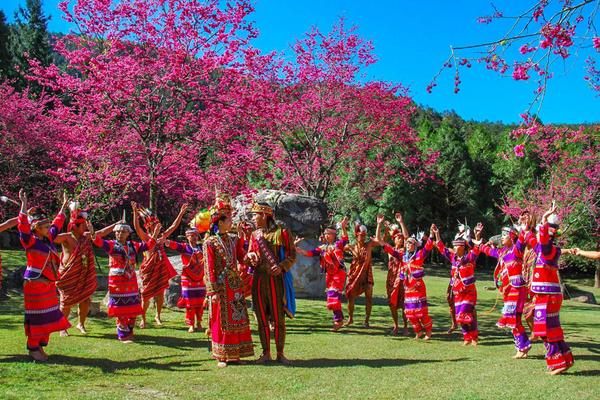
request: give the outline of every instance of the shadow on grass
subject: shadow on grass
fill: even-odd
[[[468,360],[467,358],[443,359],[369,359],[339,359],[317,358],[316,359],[302,360],[294,360],[292,366],[295,368],[330,368],[356,366],[364,366],[372,368],[395,367],[415,364],[428,363],[458,362]]]
[[[48,364],[50,366],[54,364],[95,368],[100,368],[103,373],[114,373],[122,370],[125,371],[134,368],[159,370],[168,371],[206,371],[209,369],[203,369],[197,368],[207,361],[176,361],[164,363],[156,362],[159,360],[172,357],[174,356],[151,357],[135,360],[121,361],[103,358],[87,358],[64,355],[56,354],[58,355],[51,355]],[[25,355],[11,355],[0,358],[0,364],[30,362],[30,358]]]
[[[134,339],[135,344],[148,345],[152,345],[181,350],[189,350],[204,349],[208,348],[208,341],[205,335],[201,332],[197,337],[181,338],[170,336],[155,336],[136,333]],[[101,334],[87,335],[86,337],[97,339],[103,339],[116,341],[116,334],[110,334]]]

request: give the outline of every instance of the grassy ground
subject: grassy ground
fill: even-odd
[[[428,343],[407,338],[386,336],[391,321],[385,298],[385,271],[375,270],[375,303],[370,330],[355,326],[336,333],[329,332],[332,317],[325,307],[325,299],[299,300],[297,319],[288,322],[287,355],[295,362],[291,368],[276,364],[232,366],[220,371],[209,357],[204,334],[189,334],[183,323],[183,313],[178,310],[165,310],[165,326],[137,332],[135,344],[122,344],[115,339],[114,320],[103,318],[91,318],[88,324],[89,336],[83,336],[73,330],[71,337],[63,338],[53,333],[48,351],[51,356],[49,364],[34,364],[27,359],[22,324],[22,301],[18,293],[11,293],[11,298],[0,303],[0,399],[70,398],[107,399],[206,398],[225,397],[234,399],[321,398],[385,399],[389,398],[462,399],[600,399],[600,307],[566,301],[561,316],[566,335],[575,355],[576,365],[564,376],[551,377],[546,374],[542,344],[536,342],[528,360],[513,360],[512,336],[494,327],[499,311],[486,313],[495,302],[496,292],[483,289],[493,284],[483,275],[478,282],[481,341],[478,348],[464,348],[459,334],[446,335],[449,319],[445,302],[446,269],[431,268],[426,279],[434,322],[434,338]],[[356,322],[363,322],[364,308],[361,301],[357,307]],[[257,355],[260,351],[258,336],[254,334]],[[600,299],[600,290],[594,294]]]

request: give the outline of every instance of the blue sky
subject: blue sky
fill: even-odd
[[[502,26],[497,24],[483,25],[476,22],[477,17],[491,14],[490,2],[478,0],[434,1],[384,0],[371,2],[356,0],[291,1],[287,0],[255,0],[256,10],[252,17],[261,34],[253,45],[265,51],[272,50],[290,52],[290,45],[313,25],[327,32],[340,16],[345,17],[348,24],[358,25],[360,36],[373,41],[378,62],[367,70],[367,78],[401,83],[409,88],[415,102],[439,110],[454,110],[465,119],[511,122],[518,122],[520,113],[524,111],[533,96],[535,82],[515,82],[509,77],[501,77],[478,65],[463,72],[460,94],[453,94],[453,74],[450,70],[445,73],[432,94],[427,94],[425,88],[449,55],[449,47],[477,43],[499,38],[504,31]],[[585,85],[583,67],[584,55],[572,55],[559,69],[550,83],[540,115],[543,122],[568,123],[600,122],[600,98]],[[56,6],[60,0],[44,0],[46,13],[52,16],[49,30],[65,32],[71,28],[63,20]],[[25,0],[3,0],[0,5],[11,22],[15,9]],[[521,2],[499,0],[493,3],[509,16],[511,7]]]

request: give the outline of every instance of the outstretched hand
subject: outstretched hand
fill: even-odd
[[[304,240],[304,238],[302,237],[296,237],[296,239],[294,241],[294,246],[297,247],[300,242]]]
[[[398,223],[402,223],[403,221],[403,216],[401,212],[396,212],[395,214],[395,218]]]
[[[156,240],[159,236],[160,232],[162,228],[162,224],[161,223],[157,223],[154,227],[152,232],[151,234],[151,238]]]
[[[341,222],[341,225],[342,229],[346,229],[348,225],[349,219],[349,217],[348,216],[344,216]]]
[[[385,220],[385,216],[382,214],[378,214],[376,218],[376,221],[378,225],[383,224]]]

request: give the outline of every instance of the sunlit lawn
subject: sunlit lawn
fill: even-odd
[[[427,283],[434,323],[434,338],[429,342],[416,341],[409,337],[393,337],[386,335],[391,323],[385,296],[385,271],[375,270],[375,303],[370,330],[358,326],[335,333],[330,332],[331,315],[325,308],[325,299],[299,300],[297,319],[288,322],[287,356],[295,362],[291,368],[276,364],[231,366],[221,371],[210,358],[204,333],[189,334],[183,322],[183,311],[165,310],[165,326],[136,332],[136,343],[127,345],[115,340],[114,320],[105,318],[91,318],[88,323],[89,335],[83,336],[73,329],[71,337],[63,338],[53,333],[48,351],[51,356],[49,364],[34,364],[26,357],[25,338],[22,326],[22,301],[18,292],[10,292],[11,299],[0,302],[0,399],[71,398],[110,399],[200,398],[213,399],[217,396],[233,399],[276,398],[327,399],[350,398],[355,399],[428,398],[445,399],[600,399],[600,306],[565,301],[561,318],[568,341],[572,346],[577,364],[566,375],[554,377],[546,375],[542,344],[536,342],[529,359],[516,361],[511,358],[514,352],[511,335],[494,327],[500,308],[488,313],[496,298],[496,292],[483,289],[492,282],[481,278],[478,282],[481,341],[478,348],[463,347],[460,333],[446,334],[449,323],[445,294],[447,281],[445,268],[438,267],[428,270]],[[17,253],[3,252],[5,264],[20,261]],[[357,308],[356,322],[362,322],[364,309],[362,301]],[[255,334],[256,354],[260,353],[260,344]]]

